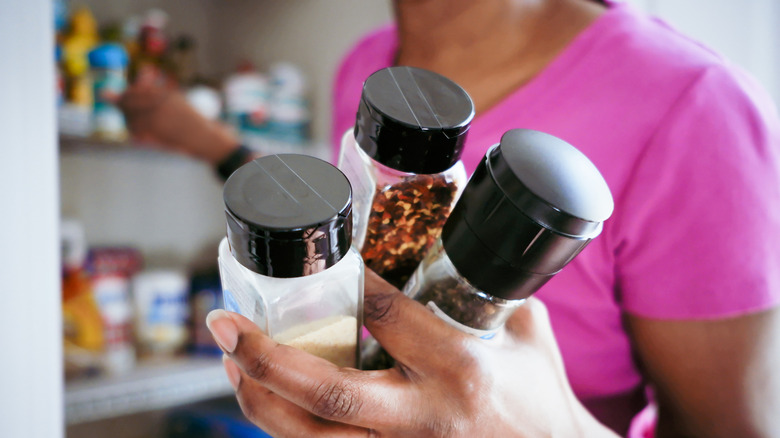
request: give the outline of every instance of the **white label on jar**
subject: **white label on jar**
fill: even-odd
[[[429,301],[426,305],[435,315],[453,327],[463,332],[486,340],[491,339],[495,336],[498,330],[486,330],[476,329],[463,324],[453,319],[438,307],[435,302]]]
[[[223,296],[226,310],[240,314],[257,323],[256,316],[263,315],[261,304],[253,291],[247,290],[237,278],[240,274],[235,272],[222,257],[219,256],[220,274],[223,290]]]

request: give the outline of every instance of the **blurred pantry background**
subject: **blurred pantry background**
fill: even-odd
[[[128,141],[115,114],[108,108],[96,126],[91,85],[83,83],[89,70],[105,79],[110,92],[117,71],[133,73],[142,65],[156,70],[170,86],[183,89],[200,111],[230,123],[251,146],[267,152],[292,151],[329,158],[330,83],[340,57],[360,35],[392,19],[389,0],[70,0],[0,0],[0,141],[2,152],[0,163],[0,241],[3,252],[0,269],[6,313],[0,320],[0,346],[5,352],[0,364],[0,437],[264,437],[241,417],[203,322],[207,310],[220,305],[220,292],[215,270],[216,244],[224,231],[220,183],[211,169],[196,160],[157,151]],[[772,0],[633,0],[636,4],[709,44],[749,70],[780,102],[780,4]],[[98,48],[92,60],[83,56]]]

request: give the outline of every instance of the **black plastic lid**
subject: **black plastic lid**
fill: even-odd
[[[510,300],[527,298],[559,271],[581,251],[587,243],[601,232],[602,224],[612,213],[614,206],[610,191],[600,172],[587,157],[571,145],[551,135],[536,131],[518,129],[505,132],[500,144],[489,151],[474,173],[443,228],[442,238],[446,253],[460,274],[476,287],[491,295]]]
[[[402,66],[386,68],[373,73],[365,82],[357,115],[355,129],[355,139],[360,146],[371,158],[384,165],[403,172],[426,174],[439,173],[452,167],[460,158],[469,125],[474,116],[474,106],[470,97],[459,85],[439,74],[418,68]]]
[[[245,267],[259,274],[281,278],[301,277],[323,271],[341,260],[350,248],[352,228],[351,199],[351,186],[343,173],[327,162],[310,156],[291,154],[280,154],[261,157],[241,167],[232,174],[225,184],[223,192],[227,221],[227,235],[232,255]]]

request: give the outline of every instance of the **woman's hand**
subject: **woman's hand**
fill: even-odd
[[[206,119],[191,106],[183,94],[159,83],[153,75],[141,73],[137,79],[118,100],[119,107],[123,110],[131,136],[138,142],[149,144],[173,152],[182,153],[203,160],[215,166],[239,146],[239,140],[228,127],[216,121]]]
[[[576,399],[567,381],[544,305],[532,298],[516,312],[496,338],[486,341],[465,334],[449,326],[420,304],[410,299],[371,272],[366,271],[365,324],[374,336],[397,361],[395,368],[379,371],[360,371],[350,368],[340,368],[326,361],[288,346],[278,344],[266,336],[249,320],[237,314],[218,310],[208,316],[208,326],[225,353],[225,368],[245,415],[262,429],[276,437],[312,436],[464,437],[615,436],[592,418]]]

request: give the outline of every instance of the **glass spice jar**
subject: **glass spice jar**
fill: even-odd
[[[359,253],[352,245],[351,189],[347,179],[337,168],[326,162],[306,155],[282,154],[262,157],[244,165],[233,173],[225,184],[224,192],[227,232],[219,247],[219,263],[225,308],[253,320],[265,333],[278,342],[295,347],[324,358],[340,366],[358,367],[359,363],[360,330],[363,311],[363,264]]]
[[[404,293],[425,305],[439,317],[462,331],[484,339],[491,339],[519,306],[563,268],[594,238],[599,235],[614,206],[610,191],[600,172],[586,156],[569,144],[553,136],[538,131],[515,129],[504,134],[500,143],[489,150],[471,178],[444,227],[442,234],[407,284]],[[392,363],[375,341],[371,339],[363,346],[363,367],[373,369],[387,367]]]
[[[465,169],[459,159],[474,112],[474,106],[468,94],[459,86],[445,77],[429,71],[410,67],[390,67],[375,72],[365,82],[354,129],[344,134],[337,166],[346,174],[353,186],[354,244],[360,249],[366,265],[396,287],[401,289],[440,234],[444,223],[467,180]]]

